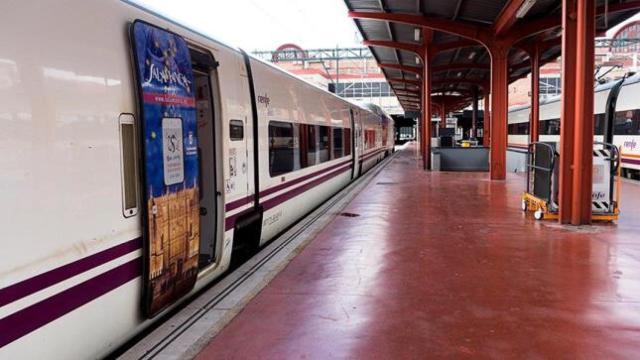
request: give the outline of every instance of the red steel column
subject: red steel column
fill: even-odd
[[[591,223],[592,158],[593,140],[593,88],[595,17],[595,6],[592,1],[574,0],[563,0],[562,74],[562,101],[560,151],[560,187],[559,192],[560,222],[576,225]]]
[[[472,107],[472,129],[470,134],[470,138],[476,138],[477,126],[478,104],[478,87],[474,86],[472,92],[473,90]]]
[[[423,150],[423,167],[426,171],[431,169],[431,90],[431,58],[430,45],[425,45],[423,60],[422,91],[422,102],[423,106],[422,114],[424,130],[423,133],[425,146]]]
[[[483,135],[483,146],[489,147],[491,143],[491,122],[490,99],[490,93],[487,91],[484,98],[484,102]]]
[[[574,129],[575,109],[573,101],[573,96],[575,95],[576,75],[576,58],[577,54],[574,48],[577,36],[576,21],[576,0],[563,0],[562,7],[562,24],[563,28],[562,39],[562,73],[561,122],[559,152],[560,152],[559,171],[559,222],[565,224],[571,222],[572,194],[572,169],[574,138]]]
[[[446,126],[446,107],[445,100],[444,98],[441,104],[441,115],[440,128],[445,128]]]
[[[507,136],[508,96],[508,47],[496,44],[490,48],[491,60],[491,134],[490,157],[490,176],[492,180],[504,180],[506,177],[506,158]]]
[[[537,142],[539,139],[539,88],[540,79],[539,81],[540,69],[540,49],[537,43],[533,45],[533,50],[530,55],[531,59],[531,97],[530,128],[529,130],[530,134],[530,143]]]
[[[594,88],[595,36],[595,1],[578,1],[577,8],[577,20],[576,25],[577,39],[575,48],[576,54],[576,76],[575,116],[574,141],[572,208],[571,223],[575,225],[590,224],[592,215],[592,188],[594,119]]]

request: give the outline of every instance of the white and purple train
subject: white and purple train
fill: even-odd
[[[0,217],[2,224],[0,275],[0,359],[37,358],[62,359],[103,357],[134,336],[164,313],[222,275],[236,262],[251,254],[393,151],[394,121],[379,109],[355,105],[232,48],[131,4],[114,0],[50,2],[9,0],[0,3],[0,152]]]
[[[620,149],[622,173],[626,177],[640,179],[640,75],[636,75],[625,78],[618,91],[614,90],[617,82],[611,82],[596,86],[594,97],[594,141],[603,142],[606,125],[606,117],[610,115],[613,143]],[[514,171],[524,171],[526,164],[526,155],[529,138],[529,127],[530,105],[510,108],[508,115],[508,150],[507,157],[508,169]],[[558,142],[560,137],[560,122],[561,100],[560,96],[556,96],[541,102],[540,107],[539,137],[541,141]],[[612,104],[609,115],[607,111],[607,104]]]

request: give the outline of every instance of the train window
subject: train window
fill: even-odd
[[[625,111],[620,111],[616,112],[615,116],[614,125],[614,135],[635,135],[640,134],[640,110],[627,110]]]
[[[294,170],[294,141],[293,126],[291,123],[279,122],[269,122],[269,168],[271,176],[275,176],[290,172]]]
[[[318,145],[319,159],[319,163],[325,162],[330,159],[330,153],[329,155],[330,147],[330,128],[326,126],[319,126],[319,141]]]
[[[243,140],[244,134],[243,122],[240,120],[231,120],[230,123],[230,137],[231,141],[234,141]]]
[[[332,129],[333,137],[333,159],[341,158],[343,155],[344,150],[343,133],[343,129],[341,128],[334,128]]]
[[[606,114],[603,113],[594,115],[594,135],[603,135],[604,129],[604,125],[605,115]]]
[[[318,126],[310,125],[305,125],[307,133],[307,139],[306,156],[307,160],[306,165],[309,166],[315,165],[317,162],[317,140]]]
[[[560,119],[551,119],[547,120],[544,120],[540,121],[540,134],[543,135],[559,135],[560,133]]]
[[[528,121],[523,123],[519,123],[509,124],[508,127],[508,134],[511,135],[527,135],[529,132],[529,125]]]
[[[347,128],[345,128],[344,131],[344,155],[347,156],[351,155],[351,129]]]
[[[137,171],[136,160],[135,119],[132,114],[121,114],[119,118],[120,143],[121,149],[121,166],[123,214],[126,218],[136,215],[138,211],[137,198]]]

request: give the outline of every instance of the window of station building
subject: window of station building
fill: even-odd
[[[540,84],[539,91],[540,95],[544,98],[553,96],[561,94],[561,77],[541,77],[540,80]]]
[[[614,122],[614,135],[636,135],[640,134],[640,110],[628,110],[624,111],[620,111],[616,112]]]
[[[388,83],[386,82],[364,82],[348,82],[338,83],[336,86],[336,94],[343,97],[348,98],[385,97],[394,96]]]
[[[282,122],[269,122],[269,168],[271,176],[275,176],[290,172],[294,170],[294,137],[293,124]]]

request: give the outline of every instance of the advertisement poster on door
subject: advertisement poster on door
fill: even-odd
[[[193,75],[188,46],[181,37],[137,20],[133,25],[132,38],[137,68],[137,77],[142,112],[143,162],[146,210],[145,249],[145,311],[148,316],[153,316],[191,290],[197,278],[199,246],[199,180],[196,110]]]

